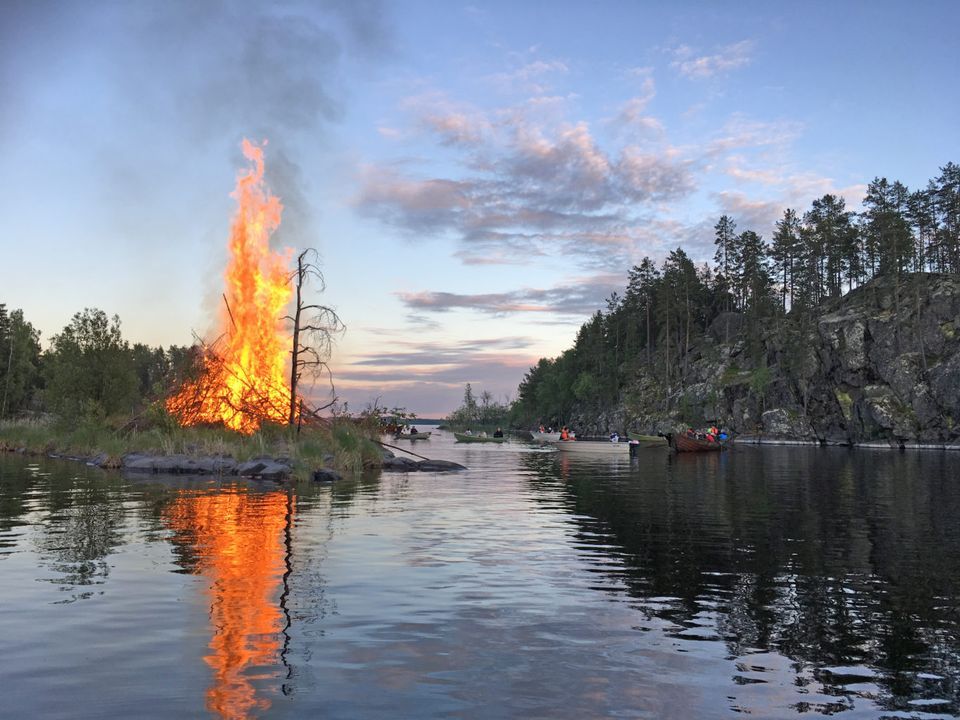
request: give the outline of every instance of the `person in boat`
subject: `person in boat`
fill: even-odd
[[[494,438],[502,438],[503,436],[503,432],[501,428],[499,427],[498,426],[493,435]]]
[[[560,433],[560,440],[565,441],[570,440],[570,434],[566,426],[562,426]]]
[[[545,430],[543,425],[541,424],[539,427],[539,432],[541,433],[545,433]]]
[[[464,433],[466,435],[473,435],[472,430],[468,428],[467,428]]]
[[[610,434],[609,438],[610,442],[614,443],[619,442],[620,438],[618,433],[615,431]]]
[[[416,426],[413,426],[410,430],[410,434],[418,434],[419,431],[418,430]]]

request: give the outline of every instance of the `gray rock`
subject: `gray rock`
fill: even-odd
[[[761,423],[764,435],[779,438],[805,439],[811,436],[809,424],[806,419],[784,408],[776,408],[764,412],[761,416]]]
[[[423,460],[416,464],[421,471],[444,472],[464,470],[467,468],[455,462],[444,460]]]
[[[263,479],[280,480],[290,475],[292,468],[288,465],[284,463],[279,463],[269,458],[261,458],[252,460],[237,466],[236,473],[241,476],[248,477],[257,477]]]
[[[420,470],[418,463],[411,459],[404,457],[392,457],[383,459],[382,469],[386,470],[407,472]]]
[[[723,343],[728,343],[736,340],[743,328],[744,318],[742,314],[733,312],[724,312],[719,314],[717,318],[711,324],[708,330],[709,334],[717,341]]]
[[[321,468],[314,471],[312,478],[314,482],[322,482],[326,483],[339,481],[343,477],[337,472],[328,468]]]
[[[204,474],[223,475],[233,474],[235,472],[237,465],[236,461],[227,456],[219,456],[215,457],[200,457],[195,459],[196,466],[199,472]]]
[[[266,468],[268,462],[272,462],[272,460],[261,460],[253,459],[239,464],[236,468],[236,472],[238,475],[245,476],[257,475],[262,470]]]
[[[98,467],[103,467],[111,462],[111,457],[105,453],[101,453],[96,456],[89,459],[89,464]]]

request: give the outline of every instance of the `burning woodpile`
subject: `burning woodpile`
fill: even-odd
[[[286,423],[299,418],[303,403],[293,398],[289,381],[290,343],[282,319],[293,292],[289,267],[292,254],[276,252],[270,248],[270,236],[280,225],[282,206],[280,200],[269,192],[264,183],[263,148],[244,139],[242,149],[252,167],[239,175],[233,196],[239,205],[232,224],[225,278],[224,305],[219,317],[219,335],[212,343],[200,343],[199,377],[187,381],[166,402],[167,409],[181,425],[221,424],[244,434],[252,434],[265,422]]]

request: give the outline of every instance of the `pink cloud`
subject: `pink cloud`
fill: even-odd
[[[715,54],[696,56],[693,49],[688,46],[683,45],[675,49],[674,54],[677,59],[671,62],[671,67],[675,68],[683,76],[694,79],[703,79],[748,65],[752,61],[751,53],[755,44],[750,40],[744,40],[739,42],[719,48]]]

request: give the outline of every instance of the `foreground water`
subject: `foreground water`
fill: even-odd
[[[448,434],[436,433],[416,450],[468,465],[458,474],[386,474],[348,480],[331,487],[284,487],[232,481],[136,479],[74,464],[5,456],[0,464],[0,716],[20,718],[320,717],[331,718],[642,718],[777,717],[839,713],[848,718],[936,718],[960,713],[960,457],[950,454],[742,447],[722,456],[676,456],[645,449],[639,461],[563,457],[525,444],[456,446]]]

